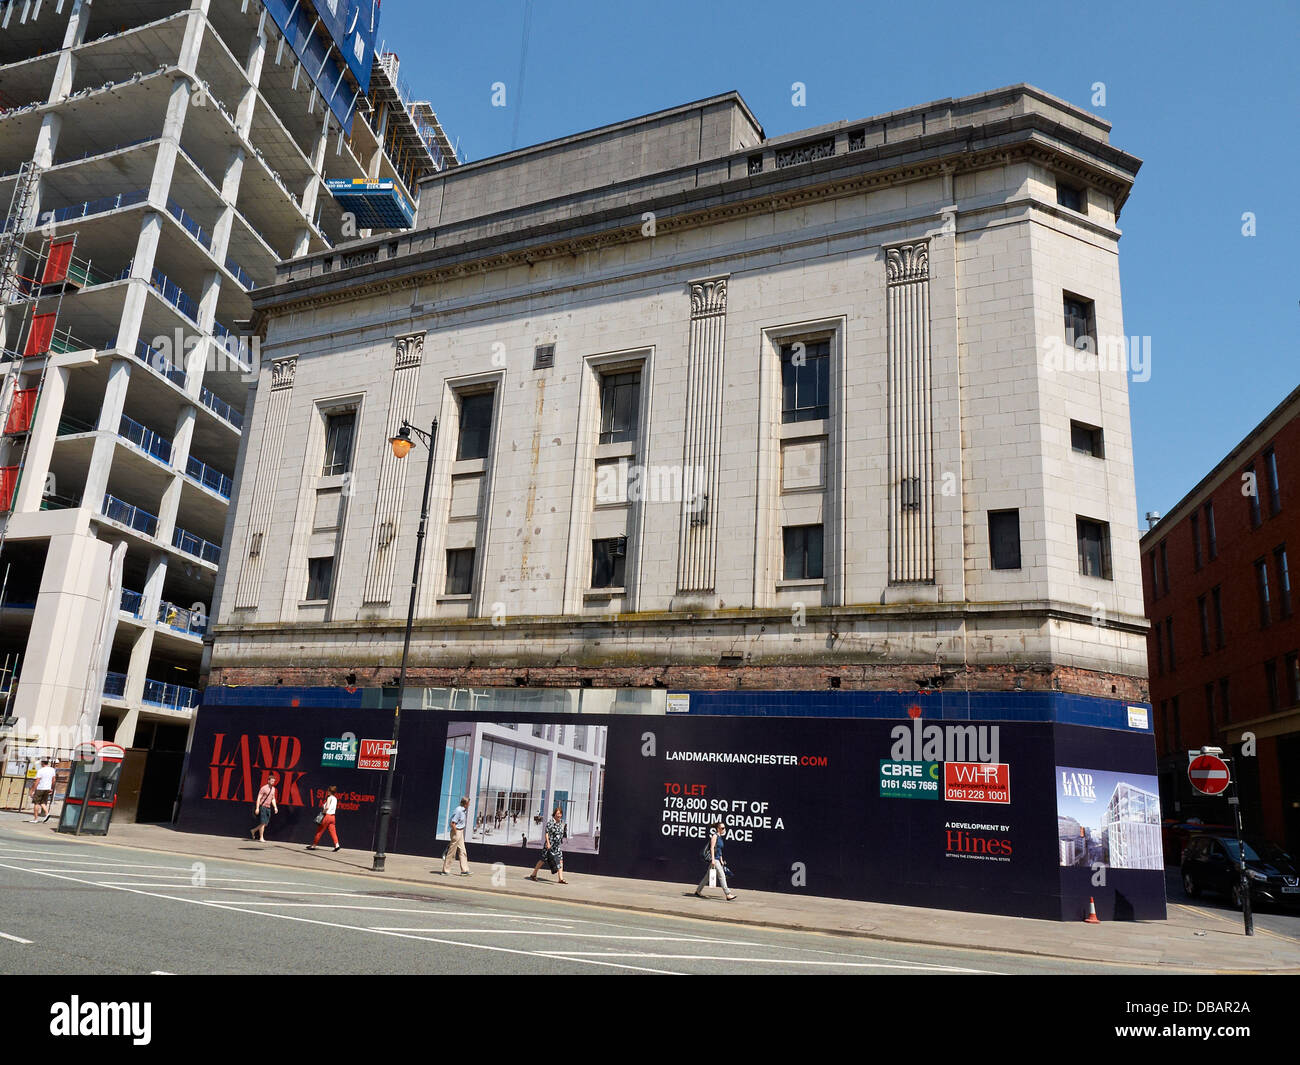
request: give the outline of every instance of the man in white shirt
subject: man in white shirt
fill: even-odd
[[[442,874],[446,876],[453,855],[458,857],[462,875],[471,875],[468,865],[465,843],[465,832],[469,802],[468,797],[463,797],[459,805],[452,814],[450,820],[451,840],[444,855]]]
[[[41,768],[36,772],[34,791],[34,816],[31,823],[36,823],[44,818],[48,818],[52,801],[56,770],[50,763],[49,759],[43,759]]]

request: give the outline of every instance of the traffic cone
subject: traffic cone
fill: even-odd
[[[1085,919],[1085,923],[1096,924],[1101,923],[1097,915],[1095,907],[1095,901],[1093,897],[1090,897],[1089,911],[1088,915]]]

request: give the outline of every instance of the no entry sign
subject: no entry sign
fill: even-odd
[[[1200,755],[1190,761],[1188,772],[1190,780],[1194,788],[1203,794],[1214,795],[1222,793],[1227,787],[1230,781],[1228,766],[1222,759],[1212,755]]]

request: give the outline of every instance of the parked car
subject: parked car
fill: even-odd
[[[1162,822],[1162,842],[1165,865],[1180,865],[1183,851],[1189,840],[1196,835],[1205,833],[1234,836],[1234,826],[1230,824],[1205,823],[1195,817],[1185,821],[1167,819]]]
[[[1205,834],[1192,838],[1184,849],[1181,868],[1183,885],[1187,895],[1194,897],[1204,890],[1228,896],[1238,910],[1242,906],[1237,844],[1235,837]],[[1276,845],[1265,841],[1245,840],[1244,844],[1247,881],[1250,887],[1252,906],[1259,902],[1292,905],[1300,904],[1300,869],[1293,858]]]

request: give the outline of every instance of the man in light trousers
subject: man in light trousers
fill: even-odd
[[[465,833],[469,801],[468,797],[463,797],[450,819],[451,840],[445,852],[442,874],[447,875],[453,855],[458,857],[462,875],[471,875],[468,865],[465,841]]]

